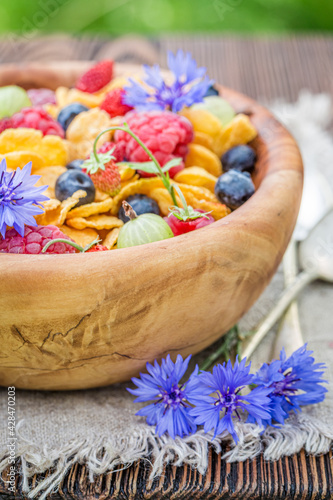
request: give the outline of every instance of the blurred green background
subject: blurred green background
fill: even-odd
[[[0,34],[14,33],[25,36],[41,33],[59,32],[99,34],[104,35],[116,35],[134,33],[155,34],[177,32],[200,32],[213,33],[226,32],[268,34],[317,31],[326,32],[333,31],[333,0],[0,0]]]

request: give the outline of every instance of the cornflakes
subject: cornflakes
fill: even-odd
[[[66,217],[68,213],[77,203],[79,199],[86,196],[86,192],[82,190],[78,190],[69,198],[63,201],[59,204],[54,203],[54,208],[52,208],[52,204],[46,205],[49,209],[45,211],[45,213],[35,216],[36,221],[40,225],[50,225],[61,226],[65,223]],[[44,202],[44,208],[46,204],[49,202]]]
[[[83,205],[79,207],[75,208],[67,215],[67,219],[75,218],[80,217],[88,217],[92,215],[103,213],[107,212],[111,210],[114,204],[114,200],[110,197],[102,201]]]
[[[103,99],[103,95],[92,94],[85,92],[79,90],[74,88],[70,89],[65,87],[58,87],[56,91],[56,97],[57,105],[61,108],[73,103],[79,103],[89,108],[93,108],[98,107],[102,103]]]
[[[153,189],[150,193],[150,197],[157,202],[158,205],[162,216],[167,216],[170,212],[169,213],[169,208],[174,205],[173,201],[170,194],[169,193],[165,188],[166,187],[161,187],[159,188]],[[180,203],[177,204],[181,205]]]
[[[91,149],[96,136],[101,132],[111,126],[111,121],[108,113],[100,109],[95,108],[81,113],[76,116],[70,124],[67,130],[66,135],[67,139],[75,143],[81,143],[83,140],[91,142]],[[107,132],[101,139],[101,144],[109,140]]]
[[[220,120],[215,116],[207,110],[201,109],[186,108],[179,113],[186,117],[192,124],[195,133],[199,132],[204,133],[213,138],[219,133],[222,127]]]
[[[70,227],[66,225],[64,225],[60,227],[61,231],[81,246],[84,247],[96,239],[99,235],[97,231],[91,228],[85,228],[84,230],[80,230]]]
[[[135,170],[125,165],[119,165],[119,169],[121,180],[121,182],[125,182],[131,180],[136,174]]]
[[[222,128],[219,134],[215,137],[213,145],[213,150],[219,157],[225,152],[231,148],[235,146],[246,144],[252,140],[257,136],[257,132],[250,120],[248,116],[243,114],[237,114],[232,120],[229,124]]]
[[[41,168],[45,166],[45,162],[42,156],[37,153],[28,151],[13,151],[0,156],[0,161],[5,158],[7,164],[7,168],[11,170],[16,170],[16,168],[23,168],[27,163],[32,162],[32,170],[31,170],[33,174]]]
[[[177,182],[177,184],[180,188],[186,198],[186,194],[190,194],[194,196],[198,199],[202,199],[207,201],[216,202],[218,201],[213,193],[208,189],[204,187],[189,185]]]
[[[189,151],[185,161],[185,167],[189,167],[196,166],[201,167],[208,171],[211,174],[217,177],[222,174],[222,166],[221,162],[219,158],[216,154],[205,147],[201,145],[191,143],[188,147]]]
[[[108,248],[110,251],[116,244],[118,239],[119,231],[120,233],[120,228],[113,228],[106,236],[103,240],[102,244]]]
[[[116,227],[120,227],[123,225],[123,221],[122,221],[116,217],[103,214],[99,215],[94,215],[87,218],[81,217],[77,217],[68,219],[66,223],[71,227],[81,230],[87,228],[93,228],[98,230],[101,229],[111,229]]]
[[[26,128],[19,128],[15,129],[8,129],[0,134],[0,154],[4,154],[17,151],[27,151],[36,153],[42,157],[46,165],[66,165],[67,161],[67,150],[63,140],[59,136],[51,135],[43,136],[42,132],[38,130]]]
[[[47,185],[48,187],[44,194],[51,198],[55,198],[55,185],[58,177],[68,170],[64,167],[60,166],[52,166],[50,167],[44,167],[38,170],[38,174],[42,177],[37,181],[36,185],[41,186]]]
[[[205,200],[200,200],[196,198],[193,200],[191,204],[193,208],[198,209],[204,210],[206,212],[211,212],[211,214],[215,220],[218,220],[230,214],[231,210],[225,205],[217,202],[213,202]]]
[[[212,151],[213,149],[213,138],[209,135],[203,132],[196,131],[195,133],[194,131],[194,137],[192,142],[195,144],[199,144],[199,145],[203,146]]]
[[[175,177],[175,181],[185,184],[187,184],[195,186],[204,187],[208,189],[214,193],[214,190],[217,179],[217,177],[211,174],[204,169],[203,168],[194,166],[195,167],[190,167],[186,168],[178,173]]]

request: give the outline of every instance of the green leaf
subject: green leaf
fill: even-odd
[[[182,162],[182,158],[174,158],[168,162],[162,167],[162,171],[166,173],[167,172],[172,168],[181,164]]]
[[[125,165],[132,169],[136,170],[140,170],[147,173],[151,173],[158,174],[159,172],[154,162],[153,161],[150,161],[146,162],[122,162],[117,164],[120,165]]]
[[[105,170],[105,165],[115,158],[113,155],[114,147],[113,149],[105,153],[99,153],[97,154],[98,158],[98,163],[97,161],[94,154],[92,152],[88,159],[84,161],[83,165],[82,163],[82,169],[86,169],[87,173],[93,174],[97,172],[99,169],[104,170]]]
[[[149,161],[145,162],[119,162],[118,165],[123,165],[127,166],[132,169],[136,170],[140,170],[144,172],[149,173],[159,174],[159,172],[154,162],[152,161]],[[166,163],[167,164],[162,167],[162,172],[166,173],[172,168],[181,164],[182,160],[181,158],[175,158]]]

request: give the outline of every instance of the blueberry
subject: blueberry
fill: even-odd
[[[82,112],[87,111],[88,111],[89,108],[79,103],[73,103],[63,108],[58,115],[57,120],[64,130],[66,131],[68,127],[75,117]]]
[[[215,186],[215,194],[221,203],[223,203],[233,210],[239,207],[249,199],[253,194],[255,190],[250,174],[247,172],[241,172],[235,169],[233,169],[221,175],[218,179]]]
[[[219,94],[219,92],[213,85],[209,87],[206,92],[204,96],[204,97],[213,96],[218,96]]]
[[[137,195],[133,195],[128,197],[126,201],[131,205],[133,209],[137,214],[137,215],[141,215],[147,213],[152,213],[158,215],[160,215],[159,207],[156,201],[146,196],[146,195],[139,194]],[[118,213],[118,217],[125,223],[130,220],[125,214],[123,207],[121,207]]]
[[[239,145],[228,150],[221,158],[223,169],[226,172],[232,169],[236,169],[239,171],[247,171],[251,172],[253,170],[256,159],[256,154],[254,150],[250,147],[246,145]]]
[[[76,159],[67,164],[66,167],[69,170],[74,170],[74,169],[82,171],[82,165],[84,162],[84,160],[78,159]]]
[[[83,190],[87,192],[87,196],[80,199],[76,206],[76,207],[90,203],[94,202],[95,196],[95,187],[92,181],[88,175],[77,169],[69,169],[61,175],[57,179],[55,187],[55,195],[58,200],[62,201],[72,196],[74,192],[79,190]]]

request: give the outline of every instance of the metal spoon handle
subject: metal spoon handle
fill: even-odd
[[[306,285],[318,277],[317,273],[312,273],[305,271],[299,274],[293,283],[283,293],[276,304],[263,321],[242,354],[242,358],[246,357],[249,358],[260,343],[281,316],[290,303]]]
[[[284,346],[287,355],[290,355],[304,344],[299,318],[299,314],[297,301],[293,301],[290,305],[280,323],[278,331],[275,340],[272,355],[273,359],[278,359],[281,350]],[[284,282],[286,287],[290,286],[296,278],[298,272],[297,259],[297,243],[295,239],[292,238],[283,259]]]

